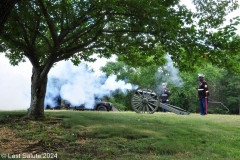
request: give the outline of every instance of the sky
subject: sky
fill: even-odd
[[[4,53],[0,53],[0,110],[17,110],[26,109],[29,107],[30,103],[31,71],[32,67],[29,61],[25,62],[26,63],[21,63],[17,66],[11,66],[8,59],[4,55]],[[100,83],[95,81],[90,81],[90,80],[103,74],[99,70],[100,67],[105,65],[109,61],[114,61],[117,57],[113,57],[110,59],[106,59],[102,58],[93,63],[88,63],[89,66],[95,71],[94,75],[87,73],[89,77],[89,81],[82,81],[86,86],[97,85],[103,89],[107,95],[113,90],[115,86],[128,88],[130,87],[129,84],[125,84],[125,82],[116,82],[116,77],[112,77],[108,79],[105,78],[106,84],[103,84],[100,86]],[[49,74],[50,77],[56,75],[59,69],[63,66],[65,62],[61,62],[61,63],[51,70]],[[61,86],[60,90],[56,91],[58,92],[65,93],[63,91],[70,88],[71,90],[71,86],[67,86],[66,84]],[[194,6],[191,4],[191,0],[184,0],[183,2],[190,8],[194,10]],[[239,9],[231,14],[227,17],[229,18],[238,15]],[[76,70],[74,66],[67,64],[74,70]],[[89,91],[85,93],[82,93],[82,95],[89,95]],[[92,94],[101,94],[96,91]],[[107,82],[110,88],[106,87]],[[61,95],[64,96],[70,96],[68,95]],[[75,83],[72,80],[71,83]],[[82,65],[80,68],[83,69]],[[239,30],[240,32],[240,25]],[[64,69],[61,70],[64,71]],[[78,79],[78,77],[75,78]],[[83,70],[86,71],[88,70]],[[89,97],[92,98],[94,97]],[[93,104],[88,104],[91,105]]]

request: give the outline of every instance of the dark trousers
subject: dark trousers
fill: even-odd
[[[206,105],[207,101],[206,98],[201,98],[199,99],[200,103],[200,114],[202,115],[206,115],[206,107],[207,103]]]
[[[168,112],[168,110],[167,110],[163,108],[162,107],[162,112]],[[168,104],[168,101],[162,101],[162,103],[167,104]]]

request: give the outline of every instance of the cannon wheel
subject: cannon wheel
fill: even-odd
[[[152,114],[158,109],[159,105],[159,97],[157,93],[152,89],[145,87],[141,88],[139,88],[135,90],[132,94],[131,99],[131,103],[132,107],[136,113],[143,113],[148,112],[146,113]]]

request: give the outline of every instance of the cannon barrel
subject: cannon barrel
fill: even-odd
[[[154,98],[157,98],[158,95],[154,92],[153,93],[153,89],[152,92],[151,92],[144,90],[137,90],[138,93],[142,95],[149,95]]]

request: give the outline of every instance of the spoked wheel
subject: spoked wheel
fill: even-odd
[[[157,93],[152,89],[144,87],[145,88],[140,88],[136,89],[132,95],[131,100],[131,104],[133,109],[138,113],[144,113],[146,112],[150,114],[154,113],[158,108],[159,106],[159,97]]]
[[[97,111],[107,111],[107,108],[105,106],[101,105],[98,107],[97,106]]]

